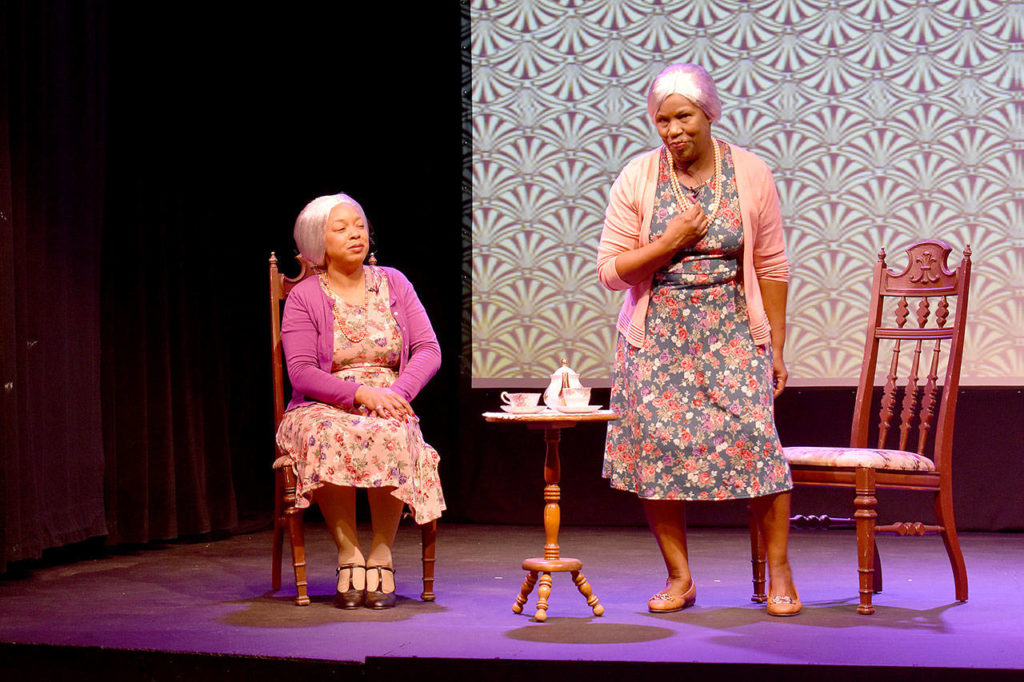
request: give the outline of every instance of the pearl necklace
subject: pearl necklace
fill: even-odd
[[[327,277],[326,271],[320,270],[318,274],[320,284],[323,291],[334,301],[332,311],[336,325],[350,342],[359,343],[366,337],[368,324],[367,320],[368,298],[368,288],[364,278],[364,300],[362,306],[357,308],[361,311],[361,325],[355,324],[355,320],[351,320],[341,312],[342,299],[334,293]]]
[[[714,191],[712,209],[711,213],[706,217],[709,224],[718,212],[722,197],[724,181],[722,170],[722,161],[719,143],[716,139],[712,138],[714,153]],[[684,212],[691,206],[697,206],[696,200],[687,193],[684,193],[675,171],[674,162],[667,146],[665,146],[665,154],[671,188],[676,199],[680,212]]]

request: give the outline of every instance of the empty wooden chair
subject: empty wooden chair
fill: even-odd
[[[873,614],[872,595],[882,589],[881,565],[875,540],[876,533],[885,532],[908,535],[941,534],[953,572],[956,601],[968,600],[967,574],[954,519],[952,487],[953,437],[968,300],[971,264],[969,246],[956,270],[947,269],[951,247],[943,241],[917,241],[906,250],[909,261],[901,273],[888,269],[884,249],[875,263],[863,362],[856,397],[849,447],[783,447],[796,485],[826,486],[852,489],[857,545],[860,601],[858,613]],[[927,493],[934,497],[936,524],[898,522],[877,525],[876,490],[897,489]],[[754,522],[750,523],[754,572],[754,601],[765,601],[765,551]],[[880,356],[888,367],[877,405],[873,405],[876,370]],[[874,420],[878,433],[873,447],[869,440]]]

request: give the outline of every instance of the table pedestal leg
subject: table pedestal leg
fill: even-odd
[[[537,610],[534,617],[539,622],[546,622],[552,581],[551,573],[570,572],[573,581],[597,617],[604,613],[604,608],[599,602],[582,572],[582,563],[577,559],[560,557],[560,547],[558,543],[558,534],[560,523],[560,489],[558,483],[560,479],[560,463],[558,449],[561,428],[545,427],[546,455],[545,463],[544,520],[546,539],[543,558],[530,558],[523,561],[523,569],[528,572],[513,609],[514,613],[521,613],[534,586],[539,581]]]

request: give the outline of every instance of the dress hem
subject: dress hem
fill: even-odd
[[[409,501],[395,494],[399,487],[392,485],[384,485],[380,486],[368,485],[341,485],[333,483],[322,482],[301,492],[296,491],[296,508],[305,509],[313,505],[312,495],[317,490],[326,485],[334,485],[341,488],[349,487],[359,489],[368,489],[393,488],[391,495],[409,507],[413,514],[413,518],[418,525],[422,525],[428,523],[441,517],[440,513],[430,518],[426,518],[422,521],[416,518],[416,507]],[[442,500],[439,507],[439,512],[444,512],[447,508],[445,503]],[[299,500],[305,501],[305,505],[299,504]]]
[[[775,494],[792,491],[794,487],[792,483],[787,487],[771,490],[754,495],[743,494],[720,498],[706,498],[682,496],[670,497],[654,497],[656,496],[645,497],[641,492],[629,487],[621,487],[616,485],[606,476],[601,477],[609,481],[609,487],[613,489],[628,493],[632,493],[642,500],[655,500],[674,501],[697,502],[724,502],[732,500],[737,500],[752,499],[760,497],[764,497]]]

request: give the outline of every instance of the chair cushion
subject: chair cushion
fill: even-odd
[[[798,446],[783,448],[784,456],[791,465],[800,465],[830,467],[851,467],[864,466],[876,469],[911,471],[935,471],[934,463],[929,459],[915,453],[894,450],[840,447],[811,447]]]

